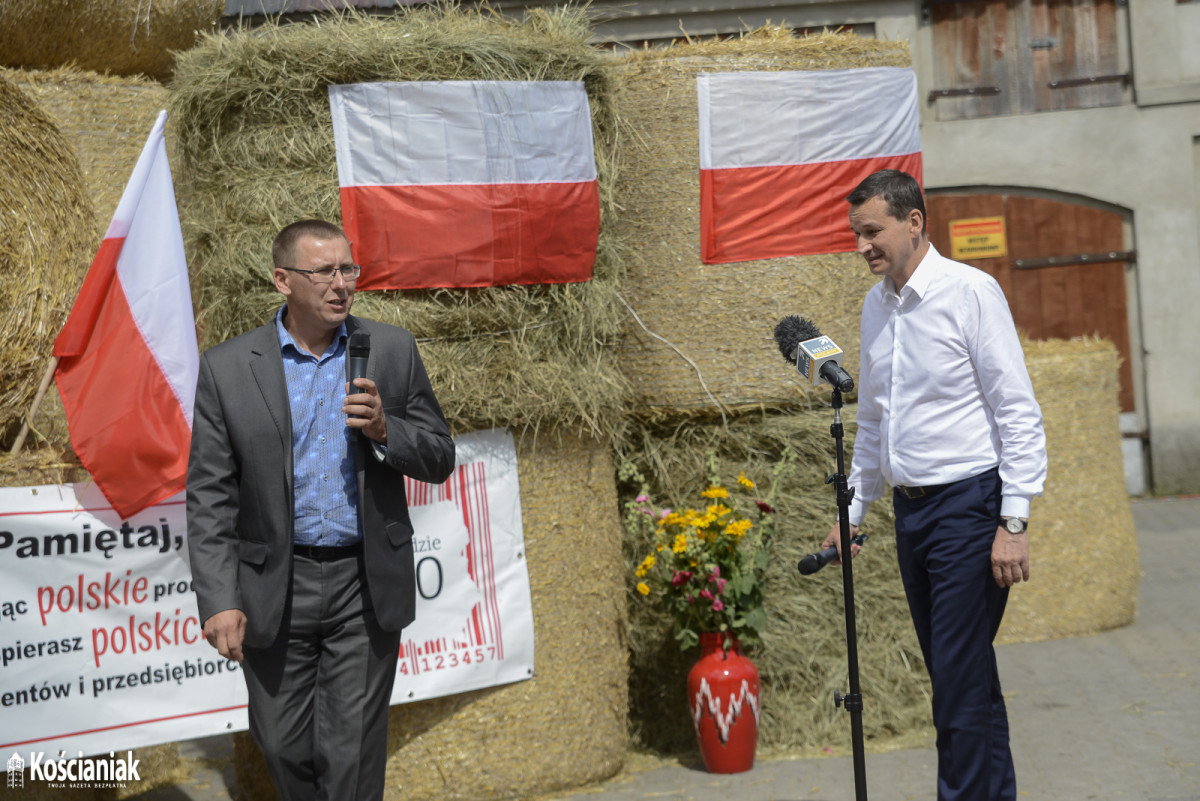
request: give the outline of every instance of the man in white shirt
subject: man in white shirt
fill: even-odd
[[[1030,577],[1027,525],[1031,499],[1042,491],[1047,469],[1043,425],[1009,307],[997,282],[983,271],[942,257],[928,241],[925,208],[918,182],[896,169],[871,174],[847,198],[858,249],[872,273],[883,278],[865,297],[861,325],[861,362],[856,435],[849,484],[857,490],[848,512],[853,536],[870,502],[884,495],[885,484],[893,487],[898,559],[907,598],[933,688],[933,718],[937,732],[939,801],[1010,801],[1016,798],[1016,781],[1009,744],[1007,717],[992,642],[1002,619],[1009,587]],[[839,528],[835,525],[822,547],[839,544]]]

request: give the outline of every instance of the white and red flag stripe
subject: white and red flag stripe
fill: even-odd
[[[600,213],[590,111],[583,82],[454,81],[353,84],[329,86],[344,226],[357,261],[364,267],[358,289],[391,289],[573,282],[591,279],[595,260]]]
[[[845,198],[861,180],[879,169],[898,168],[922,180],[916,77],[912,70],[892,67],[820,71],[710,73],[697,76],[701,181],[701,257],[707,264],[854,250],[854,240],[848,226]]]
[[[182,237],[163,133],[167,117],[165,110],[159,114],[68,319],[53,346],[57,359],[56,382],[65,407],[73,449],[115,510],[124,518],[185,489],[193,407],[198,368],[198,347]]]

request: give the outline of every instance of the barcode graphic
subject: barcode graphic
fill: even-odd
[[[410,676],[429,669],[428,657],[466,652],[467,659],[454,659],[454,666],[464,663],[471,664],[482,655],[488,659],[503,660],[504,655],[500,613],[496,585],[496,578],[485,465],[480,461],[457,466],[451,477],[441,485],[432,485],[405,477],[406,496],[410,507],[453,502],[462,515],[468,538],[464,553],[468,575],[480,590],[483,600],[475,604],[458,632],[431,640],[417,641],[407,639],[402,641],[399,653],[400,660],[408,662]]]

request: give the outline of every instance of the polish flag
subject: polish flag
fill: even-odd
[[[113,508],[125,519],[185,488],[194,396],[198,372],[198,351],[183,243],[163,133],[167,115],[163,110],[158,116],[67,321],[54,343],[57,385],[64,404],[73,448]]]
[[[353,84],[329,86],[344,226],[362,270],[357,289],[393,289],[574,282],[591,279],[595,260],[600,213],[590,111],[583,82],[454,81]]]
[[[867,175],[885,168],[901,169],[922,180],[916,76],[912,70],[892,67],[820,71],[710,73],[697,76],[700,155],[701,261],[711,264],[855,250],[845,198]]]

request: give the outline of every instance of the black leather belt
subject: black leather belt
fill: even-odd
[[[975,476],[966,478],[959,481],[921,487],[894,486],[894,490],[910,500],[915,500],[928,497],[956,484],[963,482],[987,477],[998,473],[998,467],[993,467]]]
[[[340,546],[320,546],[293,544],[293,551],[294,555],[317,561],[330,561],[358,556],[362,551],[362,543],[357,543],[352,545]]]
[[[949,484],[944,484],[940,485],[933,485],[922,487],[916,487],[896,486],[894,489],[909,500],[914,500],[930,496],[939,492],[949,486]]]

